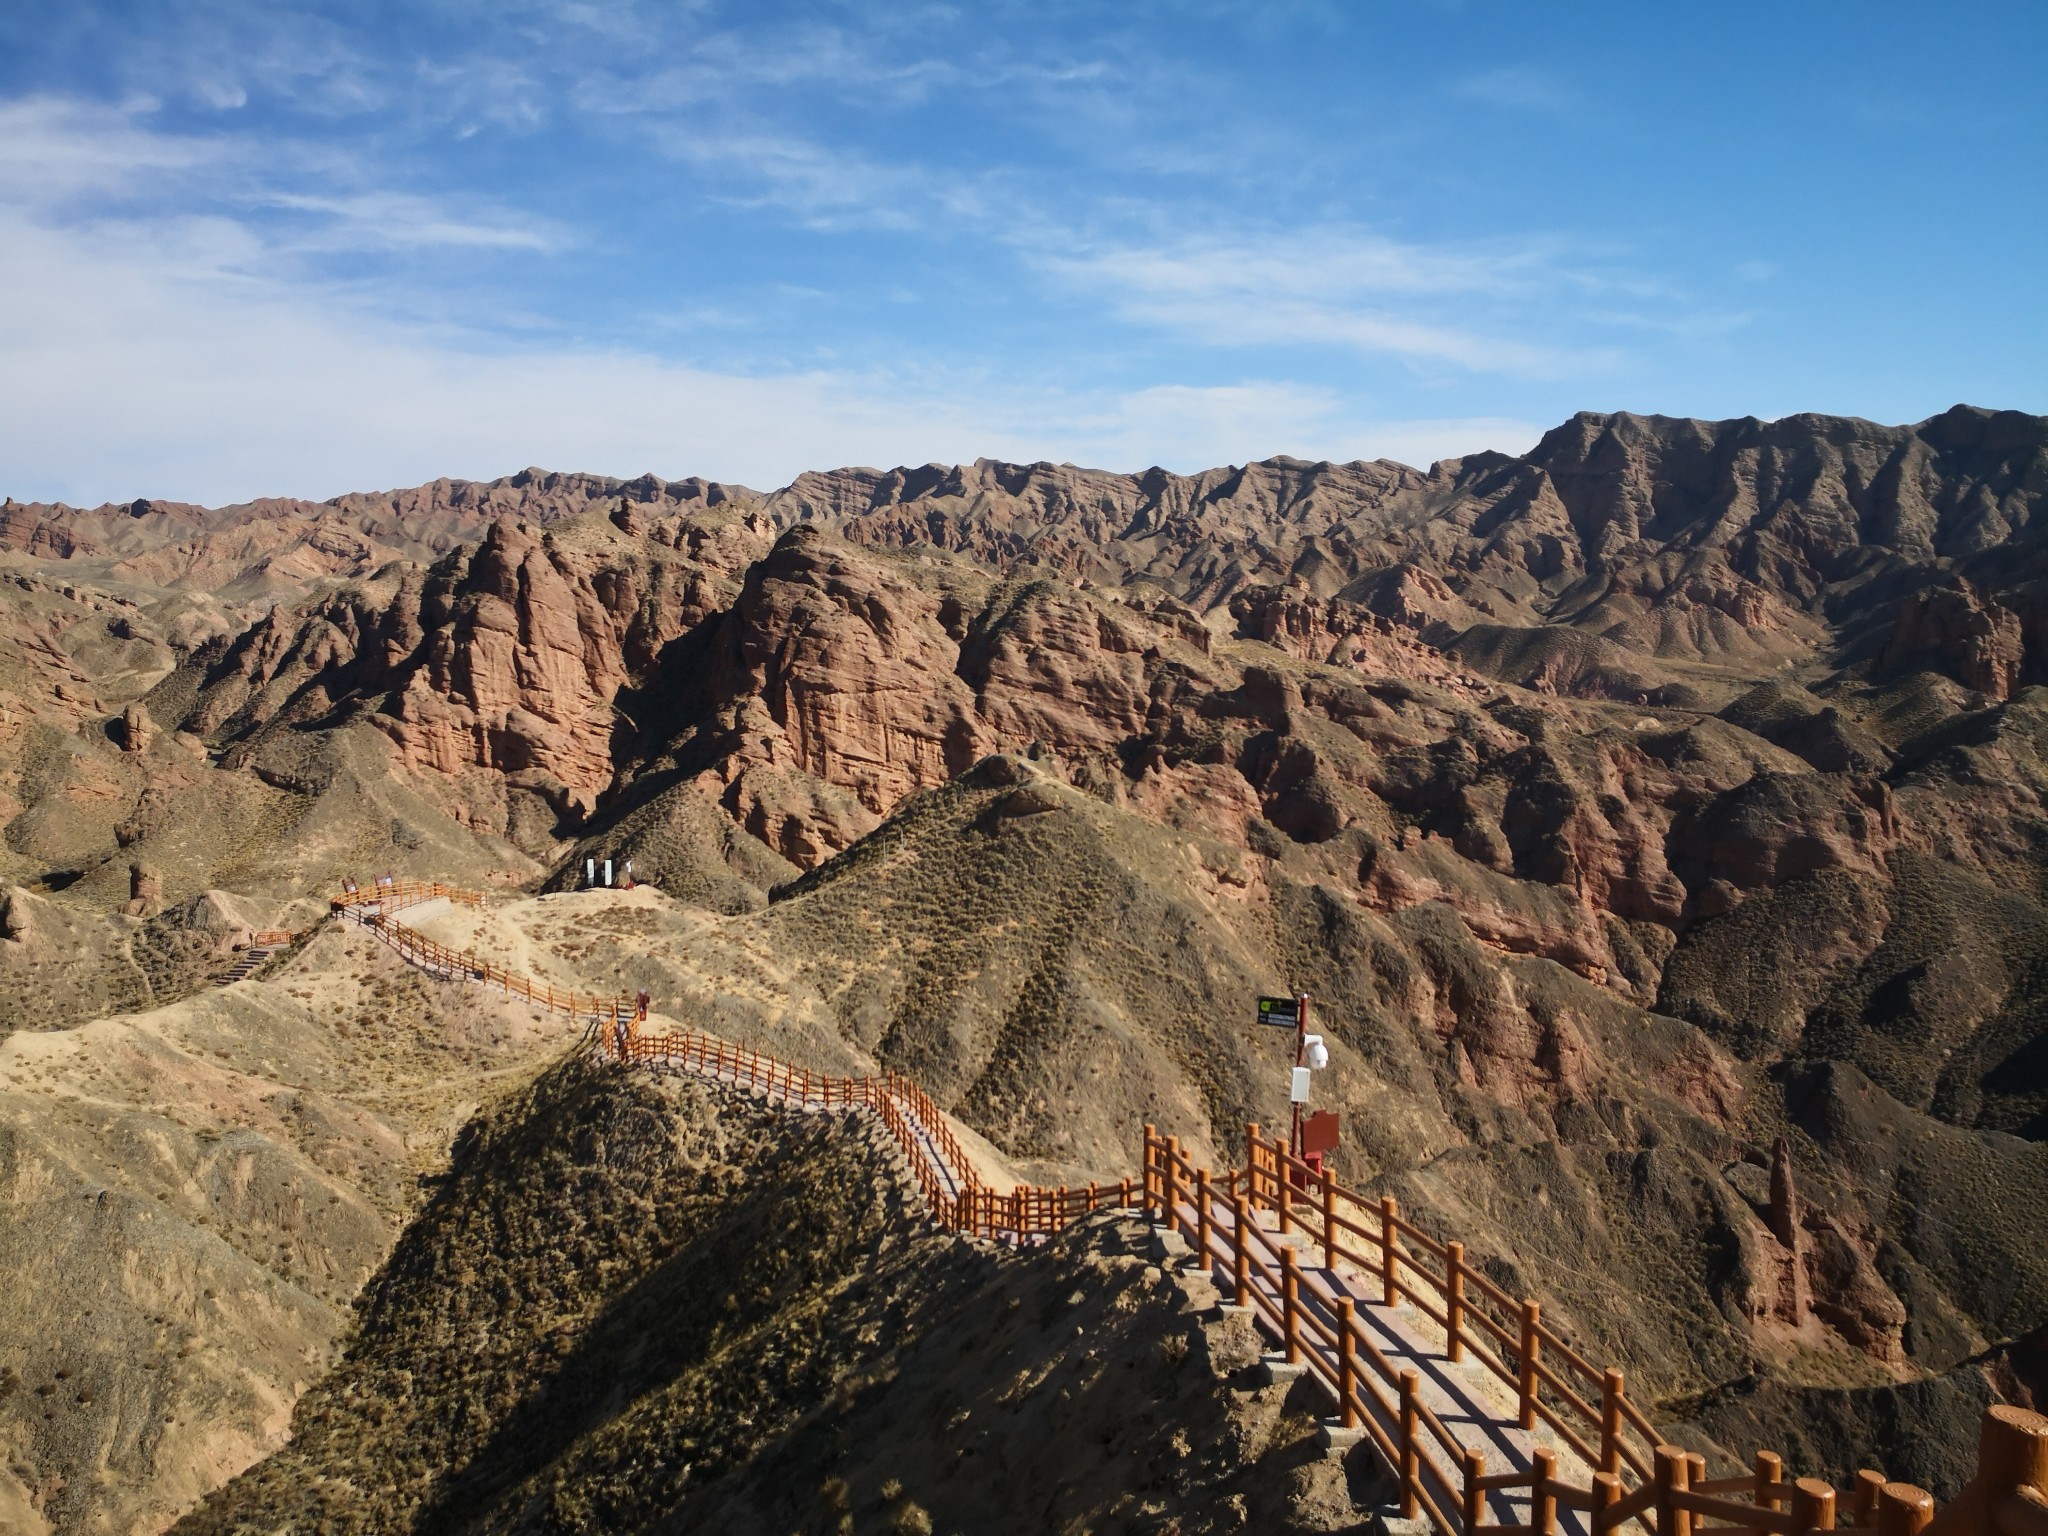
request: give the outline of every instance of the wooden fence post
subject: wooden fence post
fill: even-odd
[[[1323,1243],[1326,1267],[1334,1279],[1338,1265],[1338,1231],[1335,1204],[1335,1180],[1325,1174],[1321,1182],[1323,1233]]]
[[[1399,1379],[1398,1453],[1402,1519],[1417,1519],[1419,1478],[1419,1417],[1418,1410],[1419,1372],[1405,1369]]]
[[[1338,1338],[1338,1387],[1340,1422],[1344,1429],[1356,1429],[1358,1425],[1355,1319],[1355,1302],[1348,1296],[1340,1296],[1336,1303]]]
[[[1996,1405],[1986,1410],[1980,1423],[1978,1464],[1975,1481],[1993,1497],[2001,1499],[2019,1487],[2048,1494],[2048,1418],[2011,1405]]]
[[[1865,1528],[1874,1526],[1879,1494],[1886,1481],[1883,1474],[1866,1468],[1856,1472],[1853,1488],[1849,1523],[1852,1527]]]
[[[1532,1453],[1533,1473],[1530,1522],[1534,1536],[1555,1536],[1557,1503],[1555,1494],[1556,1452],[1547,1448],[1538,1448]]]
[[[1274,1161],[1276,1200],[1279,1232],[1284,1235],[1292,1231],[1292,1174],[1276,1149]]]
[[[1256,1122],[1248,1122],[1246,1129],[1246,1180],[1249,1186],[1249,1195],[1252,1208],[1255,1213],[1259,1203],[1259,1182],[1257,1173],[1259,1153],[1260,1127]]]
[[[1610,1512],[1623,1496],[1619,1475],[1611,1471],[1600,1471],[1593,1475],[1592,1484],[1593,1506],[1591,1524],[1592,1536],[1603,1536],[1617,1524]]]
[[[1143,1127],[1144,1138],[1141,1171],[1143,1190],[1143,1209],[1149,1215],[1153,1202],[1153,1175],[1155,1160],[1156,1127],[1147,1122]]]
[[[1396,1198],[1390,1194],[1382,1197],[1380,1204],[1381,1218],[1381,1257],[1383,1305],[1391,1309],[1399,1305],[1401,1296],[1398,1268],[1396,1223],[1398,1210]]]
[[[1197,1219],[1197,1246],[1196,1255],[1199,1273],[1207,1277],[1211,1271],[1211,1204],[1210,1171],[1205,1167],[1197,1171],[1195,1200]]]
[[[1301,1358],[1297,1260],[1292,1246],[1282,1246],[1280,1250],[1282,1266],[1283,1331],[1286,1363],[1299,1365]]]
[[[1752,1501],[1760,1507],[1775,1509],[1781,1501],[1782,1461],[1778,1454],[1759,1449],[1755,1455],[1753,1463],[1753,1486]]]
[[[1876,1526],[1880,1536],[1918,1536],[1932,1520],[1934,1515],[1934,1501],[1927,1491],[1909,1484],[1889,1482],[1882,1485],[1878,1494]]]
[[[1167,1136],[1163,1159],[1163,1181],[1162,1218],[1169,1231],[1175,1230],[1177,1226],[1179,1140],[1176,1136]]]
[[[1601,1409],[1600,1471],[1619,1474],[1622,1425],[1622,1405],[1625,1388],[1625,1377],[1621,1370],[1609,1368],[1603,1375]]]
[[[1659,1536],[1690,1536],[1684,1524],[1688,1517],[1677,1505],[1673,1496],[1684,1491],[1687,1468],[1684,1451],[1667,1444],[1660,1444],[1653,1452],[1654,1461],[1653,1472],[1655,1489],[1656,1529]]]
[[[1479,1485],[1485,1474],[1486,1459],[1482,1451],[1468,1449],[1464,1458],[1465,1479],[1462,1494],[1463,1528],[1467,1536],[1481,1528],[1484,1522],[1485,1510],[1484,1492]],[[1406,1503],[1406,1495],[1404,1491],[1404,1508]]]
[[[1834,1530],[1836,1522],[1836,1492],[1832,1486],[1817,1479],[1801,1478],[1792,1485],[1792,1526],[1795,1533]],[[1681,1532],[1679,1536],[1689,1536],[1689,1532]]]
[[[1536,1301],[1526,1299],[1522,1302],[1519,1359],[1519,1424],[1525,1430],[1533,1430],[1536,1418],[1535,1409],[1539,1386],[1536,1370],[1539,1345],[1537,1331],[1540,1321],[1540,1306]]]
[[[1234,1195],[1232,1203],[1234,1224],[1232,1251],[1233,1279],[1233,1304],[1239,1307],[1249,1307],[1250,1301],[1247,1225],[1249,1218],[1245,1193],[1241,1190]]]
[[[1462,1334],[1464,1325],[1464,1247],[1460,1241],[1446,1242],[1446,1280],[1447,1358],[1453,1363],[1463,1362],[1465,1352]]]

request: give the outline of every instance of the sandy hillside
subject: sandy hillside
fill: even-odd
[[[222,1479],[282,1442],[296,1398],[331,1365],[354,1299],[445,1162],[451,1138],[478,1108],[569,1046],[567,1026],[473,989],[426,983],[365,934],[329,927],[268,975],[142,1013],[11,1035],[0,1046],[0,1318],[0,1510],[14,1509],[10,1532],[154,1530]]]

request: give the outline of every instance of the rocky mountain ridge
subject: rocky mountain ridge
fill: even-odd
[[[215,510],[144,500],[89,510],[9,501],[0,510],[0,547],[165,585],[220,570],[233,556],[192,548],[260,528],[338,562],[330,573],[362,576],[376,553],[429,560],[508,517],[544,525],[615,506],[627,520],[724,507],[757,508],[777,529],[813,522],[863,544],[900,548],[932,544],[1001,570],[1021,562],[1124,585],[1150,581],[1206,612],[1249,583],[1305,584],[1318,596],[1404,608],[1371,574],[1411,566],[1501,605],[1472,604],[1477,614],[1512,623],[1520,610],[1668,653],[1716,653],[1734,638],[1709,612],[1749,630],[1771,627],[1789,607],[1841,624],[1845,597],[1935,568],[1987,588],[2019,588],[2040,574],[1993,568],[1983,557],[2023,538],[2045,474],[2042,418],[1961,406],[1909,428],[1815,415],[1721,423],[1583,412],[1518,459],[1489,452],[1416,470],[1389,462],[1314,465],[1284,457],[1182,477],[1156,468],[1134,476],[1042,463],[816,471],[772,493],[698,479],[622,479],[531,470],[488,483],[439,481],[411,490],[307,502],[271,499]],[[1900,645],[1958,643],[1968,621],[1924,615]],[[343,549],[322,549],[320,534],[345,528],[359,538]],[[1644,605],[1664,610],[1653,631],[1634,626]],[[241,579],[271,551],[250,552]],[[1382,615],[1412,625],[1419,615],[1400,610]]]

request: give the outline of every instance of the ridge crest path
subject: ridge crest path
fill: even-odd
[[[942,1224],[999,1240],[1035,1242],[1093,1210],[1131,1205],[1130,1180],[1112,1189],[1046,1190],[1021,1185],[1004,1194],[982,1185],[937,1105],[914,1082],[896,1073],[845,1079],[814,1073],[701,1032],[681,1030],[647,1031],[647,998],[578,993],[535,983],[471,952],[454,950],[395,920],[401,910],[411,917],[447,911],[452,904],[489,908],[490,896],[434,882],[386,881],[366,891],[352,887],[330,903],[335,918],[356,923],[392,947],[405,961],[440,979],[478,982],[584,1021],[586,1040],[621,1063],[661,1073],[676,1072],[761,1094],[776,1105],[806,1111],[850,1107],[873,1112],[895,1139],[934,1215]]]
[[[589,999],[587,1038],[616,1060],[658,1073],[677,1073],[759,1094],[768,1102],[807,1114],[845,1107],[868,1109],[894,1133],[937,1217],[973,1198],[974,1176],[947,1154],[950,1136],[931,1122],[936,1109],[920,1091],[899,1092],[895,1078],[830,1079],[696,1031],[641,1032],[644,1012],[620,998]],[[1489,1396],[1471,1368],[1455,1365],[1393,1310],[1375,1305],[1341,1273],[1327,1266],[1302,1269],[1309,1309],[1334,1321],[1338,1297],[1349,1297],[1377,1336],[1385,1358],[1418,1371],[1430,1409],[1491,1462],[1520,1470],[1533,1466],[1534,1442]],[[357,922],[398,951],[408,962],[440,978],[502,984],[510,994],[534,995],[530,981],[522,986],[464,952],[448,951],[393,920],[400,909],[412,917],[447,910],[453,900],[487,907],[489,898],[436,886],[390,887],[386,896],[336,903],[336,916]],[[1487,1501],[1495,1524],[1526,1524],[1531,1499],[1499,1489]],[[1280,1247],[1298,1247],[1298,1236],[1275,1233],[1253,1219],[1254,1240],[1278,1267]],[[1458,1492],[1426,1461],[1431,1495],[1446,1509],[1457,1507]],[[1164,1227],[1198,1231],[1201,1219],[1193,1207],[1176,1203]],[[1386,1438],[1399,1434],[1398,1418],[1364,1395]],[[1212,1253],[1208,1271],[1226,1293],[1232,1285],[1228,1260]],[[1315,1374],[1335,1381],[1338,1369],[1333,1350],[1312,1346],[1323,1369]],[[1273,1311],[1282,1308],[1279,1289],[1261,1274],[1254,1281]],[[1561,1526],[1571,1536],[1590,1536],[1591,1526],[1574,1512]],[[1211,1224],[1210,1240],[1236,1248],[1235,1228]],[[1042,1240],[1042,1232],[1013,1228],[1004,1234],[1014,1241]],[[1133,1208],[1128,1180],[1113,1197],[1122,1208]],[[1104,1205],[1093,1188],[1086,1193],[1088,1211]],[[1255,1307],[1253,1317],[1267,1334],[1278,1334]],[[1059,1217],[1066,1217],[1067,1191],[1058,1191]]]
[[[1527,1473],[1533,1467],[1538,1440],[1519,1426],[1513,1404],[1504,1404],[1483,1371],[1474,1364],[1451,1362],[1445,1345],[1427,1338],[1411,1308],[1387,1307],[1363,1288],[1364,1276],[1331,1267],[1326,1254],[1322,1263],[1297,1265],[1300,1304],[1334,1335],[1340,1298],[1352,1301],[1356,1321],[1372,1335],[1376,1349],[1396,1370],[1415,1369],[1421,1400],[1468,1450],[1479,1451],[1493,1468]],[[1530,1523],[1532,1498],[1527,1490],[1495,1489],[1485,1499],[1494,1524],[1511,1526]],[[1252,1217],[1253,1242],[1267,1248],[1278,1268],[1280,1247],[1315,1250],[1313,1241],[1298,1233],[1279,1234],[1270,1223]],[[1319,1378],[1336,1381],[1341,1370],[1335,1345],[1304,1337],[1301,1349],[1314,1360],[1300,1362]],[[1366,1392],[1361,1405],[1387,1442],[1396,1443],[1401,1433],[1399,1409]],[[1429,1493],[1445,1510],[1458,1507],[1463,1490],[1449,1483],[1431,1459],[1420,1458],[1417,1472],[1430,1483]],[[1230,1295],[1235,1281],[1229,1252],[1213,1256],[1204,1271],[1222,1295]],[[1592,1522],[1580,1511],[1560,1507],[1555,1528],[1572,1536],[1591,1536]],[[1239,1239],[1233,1216],[1216,1217],[1211,1239],[1233,1251]],[[1261,1274],[1250,1281],[1274,1313],[1284,1310],[1281,1289]],[[1168,1230],[1196,1231],[1199,1221],[1192,1205],[1178,1204]],[[1566,1449],[1560,1455],[1560,1470],[1587,1476],[1591,1471]],[[1277,1345],[1285,1342],[1256,1305],[1252,1315]]]
[[[330,905],[336,919],[359,923],[429,974],[490,985],[585,1022],[585,1042],[625,1067],[684,1074],[748,1091],[803,1113],[850,1107],[874,1114],[902,1150],[935,1221],[972,1237],[1033,1245],[1096,1210],[1144,1208],[1163,1262],[1186,1258],[1279,1347],[1265,1362],[1271,1381],[1309,1375],[1337,1408],[1321,1438],[1338,1455],[1363,1441],[1397,1482],[1404,1519],[1423,1517],[1446,1536],[1492,1529],[1511,1536],[1603,1536],[1633,1521],[1655,1536],[1802,1536],[1836,1527],[1836,1490],[1812,1478],[1783,1483],[1779,1457],[1758,1451],[1752,1474],[1707,1481],[1704,1458],[1671,1445],[1625,1394],[1621,1371],[1597,1369],[1541,1321],[1535,1301],[1515,1301],[1464,1261],[1463,1248],[1401,1220],[1391,1195],[1373,1204],[1248,1125],[1245,1168],[1230,1170],[1221,1188],[1168,1137],[1145,1125],[1142,1183],[1052,1189],[1021,1185],[1001,1194],[981,1184],[936,1103],[901,1074],[837,1079],[696,1031],[646,1032],[649,999],[558,991],[393,921],[394,912],[444,902],[489,908],[490,896],[437,883],[385,880],[369,893],[351,884]],[[1846,1523],[1901,1536],[2048,1536],[2048,1417],[2002,1404],[1985,1411],[1978,1475],[1937,1521],[1925,1491],[1859,1472]]]

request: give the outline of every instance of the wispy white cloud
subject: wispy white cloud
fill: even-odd
[[[509,208],[478,196],[439,198],[363,185],[367,172],[359,161],[330,147],[271,140],[258,149],[227,135],[167,131],[152,123],[159,104],[144,99],[119,106],[39,96],[0,103],[0,202],[53,222],[160,223],[175,232],[167,243],[174,248],[188,243],[195,228],[211,227],[217,238],[230,223],[257,211],[292,215],[291,226],[262,237],[244,227],[242,256],[252,261],[269,254],[403,249],[442,246],[550,252],[575,244],[575,234],[559,221]]]
[[[297,111],[332,118],[388,109],[400,77],[365,49],[365,34],[308,6],[279,6],[259,0],[189,0],[181,5],[122,11],[82,4],[65,7],[82,37],[91,39],[103,77],[130,92],[194,105],[219,113],[233,113],[258,96],[288,96]]]
[[[807,98],[849,102],[870,113],[915,106],[949,91],[1021,104],[1043,93],[1090,86],[1120,74],[1106,59],[1069,54],[1052,36],[1035,49],[990,43],[974,46],[951,27],[959,17],[950,7],[923,13],[911,8],[879,7],[835,25],[813,20],[778,27],[770,23],[741,29],[704,26],[699,18],[613,21],[602,49],[558,62],[574,83],[571,94],[578,111],[667,121],[700,111],[708,104],[752,103],[800,92]]]
[[[664,126],[649,136],[666,154],[707,174],[718,196],[734,206],[777,208],[814,228],[868,227],[901,229],[913,227],[927,218],[938,180],[909,167],[888,164],[796,134],[723,130],[708,124],[678,123]]]
[[[1546,375],[1604,365],[1598,351],[1549,346],[1435,317],[1447,299],[1466,314],[1550,295],[1581,277],[1562,271],[1552,253],[1540,245],[1478,249],[1403,243],[1351,228],[1275,232],[1258,241],[1185,241],[1151,246],[1112,246],[1076,254],[1044,253],[1037,258],[1050,272],[1102,295],[1121,316],[1212,344],[1230,346],[1329,346],[1478,371]]]
[[[732,133],[702,124],[676,123],[651,131],[666,153],[708,175],[730,205],[774,210],[813,230],[917,230],[940,226],[1007,254],[1069,296],[1104,305],[1118,319],[1204,346],[1329,348],[1475,372],[1550,378],[1609,371],[1621,356],[1613,345],[1584,339],[1561,342],[1532,336],[1536,314],[1586,304],[1619,300],[1667,308],[1676,334],[1702,324],[1668,284],[1627,270],[1612,252],[1572,251],[1546,235],[1459,244],[1400,241],[1351,224],[1242,225],[1237,238],[1196,239],[1153,234],[1184,220],[1184,212],[1147,199],[1064,199],[1023,173],[994,169],[971,176],[928,165],[889,162],[796,133]],[[1625,323],[1632,330],[1658,322],[1654,309],[1643,309]],[[1119,226],[1141,230],[1140,238],[1120,240],[1098,231]]]
[[[463,246],[550,252],[574,243],[574,235],[557,221],[482,204],[467,217],[447,200],[393,192],[323,195],[272,190],[250,199],[263,206],[316,216],[320,226],[314,236],[294,242],[297,246],[331,249],[392,249],[433,246]]]
[[[0,212],[0,334],[8,338],[7,366],[0,370],[0,489],[16,496],[90,503],[149,494],[216,503],[265,494],[321,495],[421,482],[445,473],[482,479],[532,463],[617,473],[705,474],[767,487],[822,465],[967,460],[982,455],[1188,470],[1280,452],[1335,458],[1518,447],[1535,432],[1519,422],[1378,423],[1354,419],[1339,396],[1288,384],[1050,392],[936,371],[914,377],[863,367],[747,375],[692,367],[631,350],[570,346],[510,350],[491,336],[397,325],[316,289],[247,275],[248,253],[230,225],[189,227],[167,260],[162,227],[51,228],[13,210]]]
[[[181,179],[201,169],[217,167],[235,156],[234,148],[222,140],[154,131],[141,120],[153,104],[143,99],[125,108],[61,97],[39,96],[0,102],[0,200],[55,210],[87,197],[125,196],[168,177]]]

